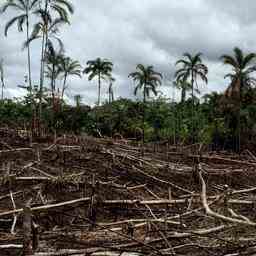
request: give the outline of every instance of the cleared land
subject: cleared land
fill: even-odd
[[[240,156],[225,152],[207,152],[205,148],[196,145],[189,147],[175,148],[164,145],[147,145],[142,156],[141,148],[123,140],[99,139],[87,137],[75,137],[68,136],[57,139],[56,143],[34,143],[31,148],[27,140],[8,130],[1,130],[0,155],[1,166],[0,209],[0,245],[1,255],[42,255],[98,255],[98,253],[114,252],[118,255],[123,252],[136,252],[147,255],[253,255],[256,251],[256,239],[255,232],[256,222],[255,207],[256,179],[255,174],[256,158],[252,152],[246,150]]]

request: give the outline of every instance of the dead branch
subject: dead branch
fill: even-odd
[[[200,166],[199,167],[199,176],[202,186],[202,191],[201,196],[203,205],[207,214],[215,218],[220,219],[224,221],[239,224],[248,225],[252,226],[256,226],[256,223],[249,221],[245,221],[240,219],[232,218],[222,215],[211,210],[207,202],[206,187],[205,181],[204,180],[202,176],[202,172]]]

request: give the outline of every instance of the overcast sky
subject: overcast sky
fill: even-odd
[[[117,79],[115,85],[115,97],[132,97],[134,86],[127,76],[133,71],[138,63],[146,65],[153,65],[156,70],[163,73],[165,79],[161,89],[168,98],[173,96],[172,90],[168,84],[167,80],[172,80],[175,69],[174,63],[185,52],[196,53],[203,52],[203,61],[209,66],[209,83],[203,92],[224,90],[229,82],[223,78],[228,69],[218,60],[223,53],[230,53],[236,45],[246,51],[256,51],[256,1],[248,0],[72,0],[75,9],[75,13],[71,19],[71,25],[62,28],[61,37],[65,45],[67,55],[77,60],[84,66],[87,60],[99,57],[110,59],[114,64],[114,75]],[[4,24],[15,14],[11,11],[4,15],[0,16],[0,58],[4,58],[6,73],[6,84],[8,88],[7,95],[19,96],[21,92],[17,90],[17,85],[22,83],[27,72],[26,60],[26,51],[20,50],[26,34],[17,32],[17,28],[13,27],[6,38],[3,33]],[[69,86],[67,94],[71,99],[74,94],[82,94],[84,103],[91,104],[97,101],[97,85],[93,82],[88,82],[85,75],[82,79],[70,78],[68,82]],[[32,43],[32,72],[34,84],[38,84],[39,66],[39,43]],[[107,85],[102,85],[102,92],[103,100],[107,98]]]

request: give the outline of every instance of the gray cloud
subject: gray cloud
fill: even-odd
[[[254,19],[256,4],[250,0],[178,0],[174,1],[166,0],[121,0],[73,0],[76,11],[71,20],[71,26],[66,26],[62,28],[61,36],[65,45],[66,54],[79,61],[84,67],[87,60],[99,57],[108,58],[114,62],[114,74],[117,79],[115,86],[116,97],[133,97],[134,84],[128,78],[128,74],[133,71],[138,63],[142,63],[146,65],[153,65],[155,69],[163,73],[165,78],[162,90],[168,97],[172,97],[172,91],[167,84],[167,79],[171,80],[175,69],[174,65],[177,59],[185,52],[195,53],[199,51],[204,54],[204,60],[209,67],[209,85],[203,88],[203,92],[208,92],[213,90],[222,91],[228,84],[223,78],[228,69],[220,63],[219,58],[223,53],[231,53],[234,47],[238,46],[247,51],[255,51],[256,41],[255,35],[256,25]],[[0,57],[5,58],[7,86],[12,89],[10,93],[15,94],[17,84],[21,84],[27,71],[26,66],[26,51],[20,51],[25,35],[17,32],[16,27],[11,29],[7,39],[3,34],[4,25],[14,13],[9,13],[1,16],[0,31]],[[81,79],[71,77],[68,82],[69,86],[66,94],[70,97],[76,94],[82,94],[85,102],[91,104],[96,101],[97,93],[96,82],[88,82],[85,76]],[[40,41],[32,44],[33,81],[38,84]],[[107,85],[103,85],[103,97],[106,97]]]

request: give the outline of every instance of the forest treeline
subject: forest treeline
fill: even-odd
[[[180,102],[171,101],[161,96],[161,87],[165,81],[161,72],[152,65],[148,66],[139,63],[127,77],[131,84],[135,84],[134,95],[141,93],[143,100],[115,99],[114,94],[115,89],[118,85],[113,74],[114,63],[110,60],[100,57],[87,61],[85,66],[66,55],[64,43],[60,37],[59,33],[63,25],[70,25],[70,17],[74,12],[74,7],[70,0],[6,0],[1,6],[1,13],[5,13],[12,9],[11,15],[16,14],[6,24],[4,34],[8,36],[9,29],[16,24],[18,31],[24,33],[23,49],[26,53],[27,63],[27,76],[25,84],[20,86],[28,92],[23,99],[4,99],[4,91],[6,87],[4,62],[0,61],[0,68],[2,91],[2,96],[0,104],[0,119],[2,126],[13,126],[28,130],[37,131],[40,136],[43,129],[49,132],[58,133],[66,132],[75,134],[84,133],[97,136],[113,136],[117,134],[124,137],[145,141],[168,141],[175,144],[204,143],[211,144],[218,149],[231,149],[241,151],[241,145],[253,144],[256,133],[256,109],[255,105],[256,95],[254,74],[256,70],[256,53],[244,53],[240,48],[236,47],[231,55],[222,55],[219,60],[228,67],[230,71],[224,78],[229,80],[229,85],[223,93],[212,92],[206,95],[200,95],[198,83],[208,85],[208,68],[203,59],[203,54],[199,53],[195,54],[185,53],[175,64],[176,71],[173,80],[173,87],[180,90],[181,98]],[[97,81],[97,105],[93,107],[82,104],[82,95],[75,95],[75,107],[65,103],[65,93],[67,88],[72,86],[70,76],[86,77],[89,81],[93,80]],[[31,65],[31,45],[38,40],[42,43],[38,51],[40,58],[40,79],[36,83],[33,79],[33,74],[35,70]],[[101,89],[103,85],[108,87],[108,100],[102,104]]]

